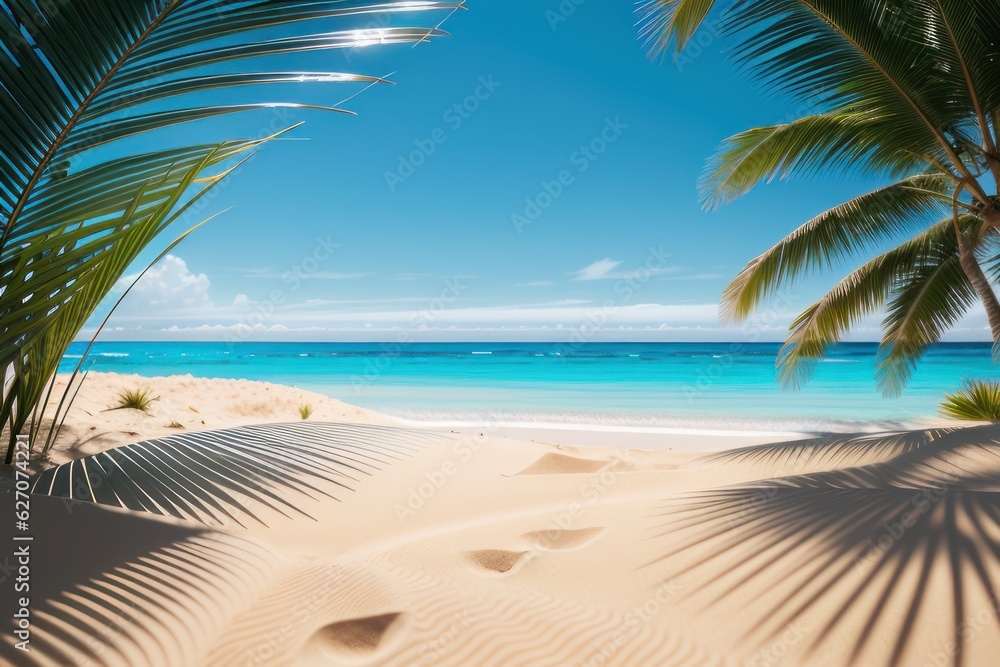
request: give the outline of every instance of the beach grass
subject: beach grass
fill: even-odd
[[[134,388],[121,391],[118,395],[118,404],[110,409],[131,409],[143,412],[148,412],[154,402],[159,400],[160,396],[153,396],[152,391],[147,388]]]

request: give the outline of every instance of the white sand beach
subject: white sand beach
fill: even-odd
[[[838,0],[781,2],[518,0],[0,0],[0,436],[7,448],[0,474],[0,667],[996,667],[1000,656],[1000,0]]]
[[[134,377],[93,374],[86,383],[52,461],[67,461],[124,443],[171,435],[138,448],[124,447],[42,476],[35,493],[100,499],[103,505],[38,495],[31,498],[31,653],[16,652],[14,635],[5,632],[2,656],[16,665],[505,665],[986,665],[1000,648],[996,595],[998,568],[1000,428],[940,429],[857,438],[834,437],[733,449],[739,438],[724,435],[728,450],[714,453],[630,448],[608,432],[604,448],[516,440],[497,433],[432,432],[394,427],[386,417],[278,385],[175,377],[147,381],[160,397],[148,415],[127,410],[101,412]],[[145,499],[134,494],[145,466],[158,460],[169,469]],[[303,401],[316,408],[308,422],[296,417]],[[154,511],[121,509],[139,503]]]

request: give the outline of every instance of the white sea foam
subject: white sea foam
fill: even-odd
[[[922,427],[920,423],[914,420],[886,420],[876,421],[837,419],[754,418],[688,417],[657,416],[633,413],[561,412],[513,412],[491,413],[455,412],[387,409],[380,410],[408,426],[436,429],[456,429],[494,427],[521,429],[609,432],[644,434],[725,436],[788,436],[823,433],[868,433],[905,430]]]

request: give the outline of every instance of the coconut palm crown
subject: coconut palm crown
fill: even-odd
[[[901,392],[922,354],[978,302],[985,307],[995,346],[1000,342],[1000,307],[993,284],[997,274],[1000,172],[1000,68],[1000,2],[985,0],[738,0],[724,9],[711,0],[650,0],[640,3],[643,31],[655,54],[681,50],[707,22],[733,38],[737,63],[766,87],[797,100],[814,112],[791,122],[748,130],[725,141],[707,168],[701,183],[705,204],[711,208],[734,200],[764,181],[845,169],[885,177],[888,184],[814,217],[748,264],[725,290],[721,314],[727,323],[742,322],[777,292],[805,274],[857,257],[866,261],[794,320],[778,359],[779,380],[793,388],[807,380],[816,363],[852,328],[870,315],[884,316],[876,371],[879,388],[889,396]]]

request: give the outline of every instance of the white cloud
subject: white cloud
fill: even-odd
[[[371,273],[350,273],[321,271],[310,273],[303,273],[302,276],[308,279],[333,280],[349,280],[362,278],[371,276]]]
[[[119,314],[147,314],[153,312],[160,314],[178,311],[192,311],[210,309],[213,305],[209,295],[210,281],[205,273],[193,273],[182,258],[168,254],[164,259],[148,270],[134,286],[122,303]],[[116,290],[121,293],[136,280],[136,275],[122,277]]]
[[[544,301],[539,299],[503,304],[447,293],[411,297],[331,300],[302,298],[275,308],[272,304],[265,308],[253,298],[253,291],[215,305],[210,297],[211,282],[205,274],[193,272],[182,258],[170,255],[149,270],[130,293],[115,316],[114,327],[104,331],[114,339],[217,340],[255,338],[263,340],[394,340],[399,332],[418,333],[414,340],[561,340],[581,332],[595,340],[783,340],[789,323],[799,310],[799,303],[767,313],[750,327],[723,328],[719,321],[717,303],[636,303],[629,298],[603,300],[575,298]],[[714,273],[687,273],[690,269],[652,267],[624,273],[620,262],[606,257],[574,274],[581,280],[620,279],[643,271],[668,273],[681,270],[688,279],[718,279]],[[990,340],[983,309],[976,308],[947,335],[945,340]],[[848,340],[870,340],[879,338],[879,318],[870,318],[852,331]],[[134,276],[123,278],[116,293],[120,293],[135,280]],[[523,285],[548,284],[547,280]]]
[[[608,279],[614,277],[611,272],[623,263],[609,258],[605,258],[587,266],[574,274],[573,279],[583,281]]]
[[[683,275],[672,275],[659,278],[657,280],[665,281],[688,280],[716,280],[725,278],[724,275],[716,273],[701,273],[703,274]]]
[[[349,272],[321,271],[317,270],[309,272],[299,268],[292,270],[281,272],[269,267],[257,269],[247,268],[234,270],[234,274],[247,278],[273,280],[290,280],[294,278],[302,280],[314,279],[321,280],[349,280],[363,278],[375,275],[369,272]]]
[[[653,276],[676,273],[683,270],[679,267],[665,266],[652,266],[648,265],[629,271],[615,271],[623,262],[606,258],[587,266],[571,275],[572,279],[578,281],[613,280],[632,280],[636,279],[644,281]]]
[[[718,326],[718,306],[714,304],[688,304],[684,305],[642,304],[618,305],[574,299],[546,303],[480,307],[461,306],[432,301],[414,309],[346,311],[340,310],[308,311],[283,309],[278,319],[290,327],[319,327],[325,329],[360,328],[369,323],[380,329],[396,327],[410,329],[420,326],[430,329],[442,329],[448,326],[468,327],[515,327],[523,325],[541,325],[575,327],[595,324],[603,328],[614,326],[659,326],[665,323],[672,326],[699,325]]]

